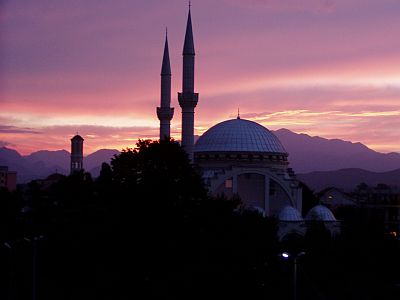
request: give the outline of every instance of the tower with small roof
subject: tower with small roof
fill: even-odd
[[[84,139],[78,134],[71,139],[71,156],[70,173],[72,174],[79,171],[83,170],[83,143]]]

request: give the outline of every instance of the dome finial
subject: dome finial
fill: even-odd
[[[237,120],[238,119],[240,119],[240,111],[238,106]]]

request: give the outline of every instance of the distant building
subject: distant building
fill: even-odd
[[[323,190],[318,193],[317,196],[321,204],[322,204],[326,206],[330,209],[334,211],[338,208],[343,207],[353,207],[357,206],[357,201],[350,195],[339,189],[334,187],[330,187]]]
[[[79,135],[75,135],[71,140],[71,161],[70,170],[71,174],[75,172],[83,170],[83,143],[84,139]]]
[[[64,179],[66,176],[62,174],[57,173],[53,173],[44,179],[37,179],[32,182],[34,182],[39,186],[41,190],[48,190],[53,184],[58,182]]]
[[[367,209],[372,216],[379,217],[383,220],[386,232],[398,237],[400,237],[400,189],[397,187],[393,187],[383,184],[379,184],[375,187],[371,187],[364,184],[358,187],[358,188],[352,195],[357,201],[360,207]]]
[[[17,177],[17,172],[15,171],[9,171],[7,166],[0,166],[0,188],[5,188],[9,190],[9,191],[13,191],[16,189]]]

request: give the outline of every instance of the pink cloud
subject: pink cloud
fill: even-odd
[[[398,18],[400,7],[397,1],[347,0],[290,0],[274,1],[207,0],[194,3],[192,13],[196,46],[196,89],[200,94],[200,101],[196,110],[196,125],[199,134],[217,122],[235,115],[238,107],[250,117],[265,112],[278,114],[262,122],[275,128],[281,124],[295,130],[330,137],[348,137],[386,151],[400,151],[390,139],[397,138],[392,129],[396,121],[395,117],[386,115],[372,117],[364,114],[398,110],[399,100],[400,41],[397,37],[400,30]],[[157,137],[155,108],[159,103],[159,77],[165,25],[169,27],[170,50],[173,76],[172,102],[175,107],[175,117],[172,121],[174,136],[179,137],[180,109],[175,98],[181,84],[181,55],[187,7],[180,1],[119,1],[107,2],[70,0],[53,2],[24,3],[16,1],[7,2],[0,18],[2,45],[0,84],[0,124],[44,132],[36,137],[27,132],[1,133],[0,138],[15,144],[23,151],[69,147],[68,138],[80,127],[87,129],[94,125],[97,130],[84,132],[88,137],[88,149],[99,147],[120,147],[140,137]],[[307,111],[297,115],[279,114],[287,111]],[[15,116],[2,121],[1,116]],[[334,115],[337,110],[343,115]]]
[[[330,11],[334,9],[337,1],[333,0],[282,0],[278,1],[270,0],[223,0],[227,3],[238,5],[246,7],[265,7],[269,9],[281,11],[293,10],[296,11],[310,11],[315,12],[326,11]]]

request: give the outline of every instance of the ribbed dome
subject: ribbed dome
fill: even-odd
[[[337,221],[335,217],[331,211],[326,207],[322,205],[318,205],[314,207],[307,213],[306,218],[307,221]]]
[[[276,153],[285,154],[287,153],[277,137],[265,127],[255,122],[238,118],[219,123],[208,130],[200,137],[195,145],[194,152],[251,152]]]
[[[281,211],[279,214],[279,220],[282,221],[294,222],[295,221],[303,221],[303,219],[299,211],[295,208],[291,206],[285,206]]]

